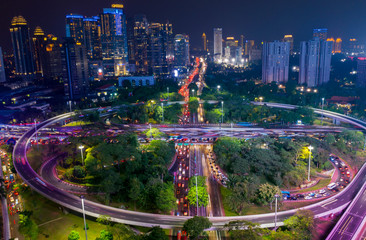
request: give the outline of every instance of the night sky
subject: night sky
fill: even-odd
[[[239,37],[242,33],[248,39],[263,40],[268,41],[280,39],[286,34],[293,34],[296,42],[309,39],[312,35],[312,28],[324,27],[328,29],[328,36],[347,38],[354,37],[364,40],[366,39],[366,1],[358,0],[347,1],[341,0],[256,0],[250,1],[244,0],[124,0],[126,16],[132,16],[139,13],[145,14],[150,22],[164,22],[168,19],[173,25],[174,33],[189,33],[192,46],[200,46],[202,32],[206,32],[209,41],[212,37],[213,27],[222,27],[224,37],[229,36]],[[11,46],[9,28],[12,17],[16,15],[23,15],[27,20],[32,32],[37,24],[47,33],[52,33],[59,37],[63,37],[65,30],[65,15],[69,13],[76,13],[88,16],[98,15],[104,7],[109,7],[111,3],[122,3],[117,1],[106,0],[0,0],[0,7],[1,11],[0,18],[0,45],[6,50],[10,50]]]

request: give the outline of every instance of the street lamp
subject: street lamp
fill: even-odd
[[[275,196],[275,230],[276,232],[277,224],[277,212],[278,198],[280,197],[277,193]]]
[[[324,98],[322,98],[322,114],[321,121],[321,125],[323,125],[323,116],[324,118],[323,110],[324,102]]]
[[[222,118],[221,122],[223,125],[223,114],[224,116],[223,106],[224,102],[222,101],[221,100],[221,104],[222,110],[221,108],[222,114]]]
[[[218,92],[220,92],[220,90],[221,86],[219,84],[217,87]]]
[[[150,138],[152,138],[152,130],[151,123],[149,123],[150,133]]]
[[[308,180],[310,183],[310,165],[312,150],[314,149],[311,145],[308,147],[309,151],[309,155],[308,170]]]
[[[162,122],[164,122],[164,105],[165,104],[161,103],[162,109]]]
[[[84,224],[85,234],[86,240],[88,239],[87,236],[87,229],[86,224],[85,213],[84,202],[84,198],[86,198],[82,195],[79,197],[81,198],[82,206],[83,216]]]
[[[194,98],[194,94],[195,90],[193,89],[192,89],[193,94],[192,94]]]
[[[35,135],[36,145],[38,145],[37,134],[38,136],[37,128],[37,124],[36,119],[34,119],[35,127]]]
[[[169,87],[167,87],[168,100],[169,102]]]
[[[260,102],[264,101],[263,100],[263,97],[259,97]]]
[[[82,165],[84,166],[83,154],[83,150],[84,146],[82,145],[78,147],[80,149],[81,153]]]

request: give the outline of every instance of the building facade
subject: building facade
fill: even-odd
[[[80,43],[84,44],[84,36],[85,32],[84,27],[84,18],[82,15],[76,14],[70,14],[66,15],[66,37],[69,38],[73,39],[76,43]]]
[[[75,42],[73,38],[67,38],[63,44],[62,52],[62,57],[63,77],[65,93],[66,99],[72,101],[77,101],[83,98],[87,95],[89,87],[89,76],[88,63],[87,52],[84,45],[78,42]]]
[[[1,46],[0,48],[0,83],[5,82],[6,80],[5,68],[3,55]]]
[[[299,75],[299,79],[298,83],[302,85],[305,84],[309,87],[313,87],[321,85],[328,82],[330,77],[331,61],[332,51],[332,47],[333,43],[330,41],[322,41],[318,38],[313,38],[315,39],[309,41],[300,43],[300,56]]]
[[[180,69],[187,68],[190,62],[189,45],[189,36],[184,34],[176,34],[175,37],[174,41],[175,43],[174,62],[174,67]]]
[[[277,82],[278,83],[283,83],[288,81],[289,70],[289,66],[290,42],[283,42],[275,41],[273,42],[267,42],[263,44],[262,59],[262,82],[265,83]]]
[[[83,19],[84,31],[84,41],[85,47],[87,51],[87,55],[89,59],[96,60],[101,59],[101,46],[100,37],[101,33],[100,22],[100,18],[97,16],[96,16],[89,18],[85,18]]]
[[[293,52],[294,46],[294,40],[292,35],[285,35],[283,39],[283,42],[289,42],[290,44],[290,54],[294,53]]]
[[[33,51],[32,40],[30,36],[29,29],[27,22],[22,16],[17,16],[12,19],[11,24],[10,30],[13,49],[14,55],[14,59],[16,71],[16,76],[20,77],[25,80],[33,80],[36,71],[35,70]]]
[[[327,39],[327,35],[328,29],[324,28],[321,28],[317,29],[313,29],[313,38],[318,38],[322,41],[326,41]]]
[[[126,75],[128,72],[128,47],[126,25],[126,19],[125,15],[123,11],[123,6],[119,4],[113,4],[111,8],[104,8],[100,18],[101,22],[101,38],[102,54],[104,70],[104,76],[117,76]]]
[[[215,61],[218,61],[222,59],[223,55],[222,37],[222,28],[214,28],[214,57]]]

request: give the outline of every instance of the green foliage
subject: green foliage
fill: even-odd
[[[301,239],[308,240],[312,239],[312,232],[314,228],[314,215],[312,211],[308,210],[298,210],[295,215],[285,220],[284,223],[287,229],[289,229],[292,233],[296,233],[298,237],[297,239]]]
[[[212,225],[208,218],[198,216],[194,216],[194,217],[189,219],[185,222],[183,226],[183,230],[186,231],[190,239],[196,239],[202,234],[204,230],[210,228]]]
[[[248,221],[233,221],[225,225],[225,230],[229,230],[228,231],[230,235],[231,239],[246,239],[257,240],[264,239],[261,237],[265,234],[268,234],[269,230],[259,228],[259,224]]]
[[[165,233],[163,229],[159,227],[153,227],[145,234],[141,237],[141,240],[168,240],[169,238]]]
[[[97,239],[96,237],[96,240],[113,240],[114,238],[113,239],[113,234],[110,232],[106,230],[102,230],[100,233],[100,235]]]
[[[19,232],[25,236],[26,238],[27,239],[34,240],[38,238],[38,227],[34,220],[32,219],[31,218],[32,212],[28,211],[24,211],[19,213]]]
[[[158,209],[164,212],[167,212],[171,210],[176,208],[176,201],[174,187],[173,183],[164,183],[160,190],[160,191],[156,198],[156,204]]]
[[[148,137],[157,138],[161,138],[166,136],[165,133],[161,132],[158,128],[151,128],[151,131],[150,128],[146,129],[143,133]]]
[[[80,239],[80,235],[79,232],[78,232],[74,230],[72,230],[68,236],[68,240],[78,240]]]
[[[192,187],[190,187],[188,194],[188,200],[190,204],[191,205],[196,206],[197,202],[197,195],[196,193],[198,192],[198,205],[201,206],[205,206],[205,208],[208,204],[208,193],[205,185],[203,188],[202,186],[198,186],[197,188],[197,192],[196,191],[196,187],[194,186]]]
[[[189,107],[189,111],[192,113],[196,113],[198,109],[199,105],[198,99],[194,97],[191,97],[188,103]]]
[[[276,194],[279,196],[281,196],[281,191],[279,188],[279,187],[271,185],[267,183],[260,185],[257,191],[257,196],[256,201],[260,204],[265,205],[269,203],[274,199]]]

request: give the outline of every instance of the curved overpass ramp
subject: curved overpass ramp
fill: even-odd
[[[14,165],[18,173],[29,186],[45,197],[56,203],[64,207],[82,213],[81,200],[79,197],[59,189],[44,180],[32,169],[27,160],[26,151],[31,138],[36,133],[33,127],[21,137],[14,148],[13,155]],[[94,217],[98,217],[101,215],[109,215],[113,221],[126,224],[148,227],[157,226],[164,228],[169,228],[182,227],[184,222],[190,217],[153,214],[124,210],[85,200],[85,210],[87,215]],[[340,193],[330,198],[303,208],[313,211],[316,217],[321,217],[344,209],[350,203],[364,183],[366,179],[366,165],[364,165],[351,183]],[[259,223],[263,227],[270,227],[274,226],[274,212],[268,214],[252,215],[232,217],[210,217],[209,219],[213,224],[212,229],[220,229],[227,223],[231,221],[246,220]],[[73,113],[66,113],[47,120],[38,125],[38,130],[71,117]],[[293,215],[298,209],[280,212],[277,216],[278,221],[277,226],[287,218]],[[351,124],[360,125],[364,130],[366,123],[352,122],[347,116],[343,116],[343,121],[349,121]]]

